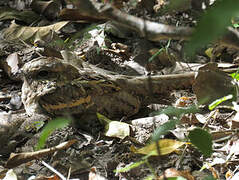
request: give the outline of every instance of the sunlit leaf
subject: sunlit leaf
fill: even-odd
[[[160,155],[164,155],[169,154],[173,152],[183,145],[187,143],[170,139],[162,139],[158,141],[158,143]],[[156,143],[152,143],[144,147],[137,150],[136,149],[136,153],[143,154],[145,154],[158,155],[158,151],[157,148]]]
[[[206,51],[205,49],[205,53],[211,60],[213,56],[213,48],[212,47],[208,48]]]
[[[118,173],[127,172],[134,168],[138,167],[146,162],[146,160],[141,160],[143,161],[139,161],[131,164],[119,169],[115,170],[114,172]]]
[[[225,96],[212,102],[209,106],[209,110],[212,110],[216,107],[223,102],[224,102],[233,98],[233,95],[229,94],[231,95]]]
[[[235,80],[239,80],[239,72],[238,69],[236,73],[234,73],[230,74],[232,78],[237,79]]]

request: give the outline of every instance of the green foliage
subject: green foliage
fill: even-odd
[[[154,177],[156,176],[150,175],[145,178],[143,179],[146,180],[151,180],[156,179]]]
[[[162,135],[166,135],[169,131],[170,130],[171,130],[175,129],[176,125],[177,124],[181,121],[178,120],[171,120],[163,124],[157,128],[156,129],[153,134],[152,137],[152,141],[157,142],[160,138]]]
[[[234,28],[238,28],[239,27],[239,23],[234,23],[233,26]]]
[[[233,79],[239,80],[239,70],[238,68],[237,72],[233,73],[230,74]]]
[[[217,0],[214,6],[208,9],[206,13],[204,14],[200,20],[192,37],[190,42],[187,44],[186,49],[186,53],[189,55],[194,55],[195,51],[198,49],[215,40],[224,33],[225,33],[226,27],[231,25],[231,19],[234,15],[235,17],[239,11],[239,1],[233,0]]]
[[[239,26],[239,16],[237,14],[237,16],[232,18],[232,25],[234,28],[238,28]]]
[[[178,177],[170,177],[166,179],[168,180],[188,180],[180,176]]]
[[[170,117],[178,117],[176,118],[180,119],[182,115],[190,113],[196,113],[200,111],[197,106],[193,106],[184,108],[179,108],[171,106],[167,108],[162,110],[162,111],[152,113],[152,115],[156,115],[165,114],[169,116]]]
[[[143,157],[142,156],[142,160],[131,164],[126,166],[126,167],[119,169],[113,171],[116,173],[118,173],[127,172],[134,168],[139,167],[141,165],[146,163],[147,165],[148,163],[148,157],[152,156],[151,155],[150,153],[149,155],[147,155]]]
[[[209,105],[209,110],[212,110],[216,107],[223,102],[224,102],[233,98],[233,95],[229,94],[231,95],[228,95],[216,100]]]
[[[204,180],[216,180],[212,175],[210,176],[208,176],[203,179]]]
[[[114,172],[119,173],[126,172],[130,171],[130,170],[140,166],[141,165],[146,163],[146,160],[141,160],[143,161],[139,161],[126,166],[126,167],[120,169],[114,170]]]
[[[71,121],[69,119],[61,118],[56,118],[56,119],[49,122],[44,128],[41,133],[40,138],[36,147],[36,150],[38,150],[44,147],[47,139],[51,133],[55,131],[57,129],[67,127]]]
[[[200,128],[195,128],[194,130],[190,131],[189,136],[188,136],[192,144],[198,148],[203,154],[204,155],[207,157],[211,156],[212,152],[212,138],[211,134],[210,134],[206,131]]]
[[[150,62],[154,60],[164,49],[165,48],[160,48],[157,52],[148,59],[148,62]]]

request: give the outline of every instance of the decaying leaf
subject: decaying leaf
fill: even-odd
[[[69,23],[67,22],[69,21],[63,21],[47,26],[37,27],[33,27],[23,26],[19,25],[14,22],[13,21],[9,28],[6,29],[3,34],[4,34],[4,38],[10,41],[20,41],[20,40],[31,43],[44,42],[50,42],[53,40],[57,40],[61,39],[55,34],[62,28]]]
[[[216,64],[210,63],[200,68],[198,74],[195,79],[195,81],[193,85],[193,90],[196,95],[199,104],[203,104],[207,105],[218,99],[231,94],[233,95],[233,99],[234,101],[237,96],[237,88],[231,77],[217,68]]]

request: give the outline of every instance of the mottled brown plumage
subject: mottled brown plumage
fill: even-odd
[[[115,74],[85,63],[83,63],[82,67],[78,67],[72,64],[68,63],[56,58],[46,58],[42,57],[25,64],[22,69],[24,77],[24,81],[22,89],[22,98],[26,111],[29,115],[40,114],[47,114],[55,116],[67,113],[74,114],[82,114],[90,112],[98,112],[112,118],[135,115],[139,111],[140,107],[148,105],[149,103],[158,102],[160,96],[166,94],[173,89],[181,89],[190,86],[194,78],[193,73],[190,73],[182,75],[174,75],[145,77],[136,77],[120,75]]]

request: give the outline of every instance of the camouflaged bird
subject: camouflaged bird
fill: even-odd
[[[78,114],[82,115],[89,112],[94,113],[98,112],[110,118],[120,118],[124,116],[131,116],[137,113],[141,107],[146,106],[151,103],[159,102],[161,97],[173,89],[182,89],[186,87],[190,87],[194,78],[193,73],[189,73],[181,75],[170,75],[145,77],[128,76],[115,74],[85,63],[80,67],[56,58],[50,57],[40,57],[25,64],[22,69],[23,77],[22,96],[22,100],[26,111],[29,116],[33,116],[36,114],[42,114],[53,117],[67,114]]]

